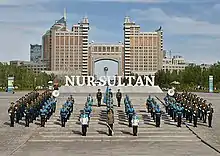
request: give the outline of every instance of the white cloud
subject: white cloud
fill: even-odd
[[[1,33],[0,42],[1,47],[0,54],[0,61],[8,61],[14,59],[29,60],[29,44],[41,44],[41,38],[43,34],[50,28],[55,21],[62,17],[62,13],[56,12],[49,12],[40,7],[36,5],[34,7],[28,6],[30,7],[11,7],[7,8],[3,7],[0,10],[0,35]],[[69,19],[78,21],[81,17],[76,14],[68,14]]]
[[[147,10],[141,10],[135,9],[131,11],[131,14],[135,17],[136,21],[140,21],[151,22],[149,21],[157,22],[161,24],[165,32],[171,34],[193,35],[220,35],[220,25],[216,24],[213,24],[206,21],[197,21],[188,17],[180,17],[173,15],[172,16],[167,14],[162,10],[159,8],[151,8]]]
[[[120,36],[123,36],[121,35],[123,34],[119,35],[115,32],[114,32],[107,30],[99,28],[96,26],[91,26],[90,28],[89,37],[90,41],[98,42],[99,43],[105,41],[106,44],[106,42],[109,43],[117,43],[117,38],[118,40]],[[118,41],[119,43],[119,40]]]
[[[152,23],[159,24],[163,27],[164,33],[165,48],[170,49],[175,53],[178,53],[182,55],[189,61],[200,63],[212,63],[218,61],[220,57],[220,25],[216,24],[209,23],[208,21],[198,21],[193,19],[189,17],[179,17],[174,15],[176,14],[170,15],[166,14],[164,11],[159,8],[151,8],[147,10],[132,10],[131,12],[136,22],[140,22],[144,25],[148,23]]]

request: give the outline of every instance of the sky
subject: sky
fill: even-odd
[[[129,16],[133,21],[141,26],[141,31],[153,31],[157,29],[161,26],[164,32],[164,48],[167,50],[171,50],[173,55],[182,55],[188,62],[201,63],[214,63],[220,59],[220,0],[0,0],[0,61],[21,60],[29,60],[29,52],[30,44],[41,44],[41,37],[54,23],[54,22],[62,17],[64,8],[67,10],[67,20],[69,29],[73,24],[77,24],[84,16],[88,16],[90,24],[89,40],[96,42],[118,43],[119,41],[123,41],[123,24],[125,16]]]

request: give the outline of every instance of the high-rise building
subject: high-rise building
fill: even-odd
[[[42,57],[42,45],[35,44],[35,45],[30,44],[30,60],[31,62],[35,62],[36,63],[41,61]]]
[[[131,74],[129,73],[135,73],[143,75],[154,73],[158,70],[162,69],[163,49],[163,32],[161,28],[161,27],[157,30],[154,32],[141,32],[140,30],[140,26],[136,24],[133,22],[131,22],[129,17],[125,17],[124,26],[124,75],[126,76]]]
[[[50,70],[55,71],[68,71],[66,70],[74,71],[81,74],[82,75],[88,75],[88,41],[89,22],[87,17],[83,18],[83,20],[76,25],[72,25],[72,30],[68,30],[66,23],[66,18],[65,16],[58,21],[55,22],[55,23],[51,28],[43,37],[43,55],[44,61],[47,61],[49,66]]]
[[[88,42],[89,34],[89,22],[87,17],[83,18],[82,21],[77,24],[72,26],[71,30],[67,29],[66,14],[58,21],[42,36],[43,52],[43,60],[48,63],[49,70],[62,73],[64,71],[69,71],[73,74],[74,73],[85,76],[88,75],[93,75],[94,67],[94,63],[100,59],[105,59],[114,60],[119,63],[119,75],[129,75],[132,73],[136,73],[140,75],[144,75],[153,74],[158,70],[162,69],[163,49],[163,32],[161,28],[160,28],[154,32],[140,32],[140,26],[131,21],[128,17],[125,18],[124,27],[124,43],[114,44],[98,44],[94,43],[90,44]]]

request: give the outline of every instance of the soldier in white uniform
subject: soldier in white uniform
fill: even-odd
[[[89,121],[88,114],[84,111],[81,115],[80,121],[82,126],[82,136],[86,136],[88,124]]]
[[[134,115],[132,117],[132,122],[133,132],[133,136],[137,136],[138,129],[139,123],[139,119],[136,113],[134,113]]]

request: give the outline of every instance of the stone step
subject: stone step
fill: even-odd
[[[182,132],[184,131],[185,132],[189,132],[189,129],[185,127],[157,127],[153,126],[149,127],[149,126],[147,127],[138,127],[138,131],[141,132],[146,132],[144,131],[149,132],[147,131],[153,132],[151,131],[155,132],[159,132],[168,131],[175,133]],[[81,129],[81,125],[73,126],[69,126],[63,127],[56,125],[58,126],[53,126],[47,127],[49,126],[44,127],[40,127],[41,131],[45,131],[43,132],[50,131],[54,131],[52,132],[61,131],[66,132],[70,131],[70,132],[74,129]],[[108,127],[103,125],[103,126],[98,127],[96,126],[89,126],[89,128],[87,129],[94,130],[104,130],[108,129]],[[128,130],[132,130],[132,127],[115,127],[114,125],[114,130],[119,131]]]
[[[49,136],[43,135],[45,136],[35,137],[30,139],[29,142],[64,142],[83,141],[99,141],[97,142],[106,141],[113,141],[132,142],[176,142],[174,141],[184,142],[188,141],[189,142],[196,142],[200,141],[198,138],[190,136],[160,136],[162,135],[154,136],[140,136],[122,135],[116,136],[98,135],[82,136],[78,135],[72,136]]]
[[[180,131],[175,133],[168,131],[140,131],[139,133],[138,131],[138,136],[162,136],[160,135],[169,136],[187,136],[192,135],[190,136],[194,137],[192,133],[189,131]],[[81,134],[81,132],[79,131],[73,130],[72,131],[68,131],[62,132],[58,131],[56,132],[54,131],[40,132],[39,131],[39,135],[54,136],[71,136],[77,134]],[[90,129],[88,129],[87,136],[99,134],[107,134],[107,129],[103,130],[90,131]],[[125,134],[129,135],[133,135],[131,130],[129,131],[124,131],[114,130],[114,135],[116,136]]]

